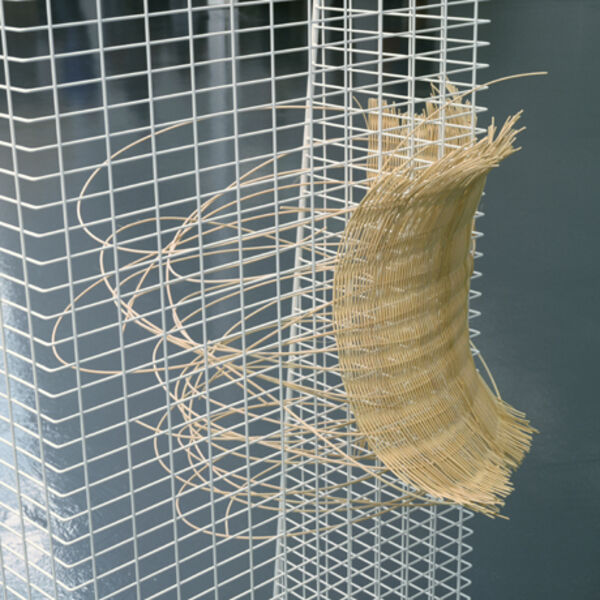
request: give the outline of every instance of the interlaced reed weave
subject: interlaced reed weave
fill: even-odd
[[[508,119],[497,134],[493,123],[485,137],[475,143],[470,136],[471,112],[459,100],[445,107],[445,129],[432,119],[441,109],[429,104],[417,118],[412,140],[399,141],[398,133],[409,117],[383,105],[384,115],[370,113],[370,172],[377,172],[377,146],[381,122],[385,133],[381,136],[382,162],[377,176],[372,177],[370,189],[348,222],[339,249],[334,281],[333,319],[343,383],[359,430],[366,436],[370,448],[399,479],[427,492],[484,512],[496,512],[512,489],[509,472],[518,466],[530,445],[532,430],[524,415],[498,398],[476,370],[469,342],[468,311],[469,283],[473,268],[472,225],[488,172],[513,152],[518,114]],[[420,159],[435,161],[419,169]],[[408,144],[420,143],[411,155]]]

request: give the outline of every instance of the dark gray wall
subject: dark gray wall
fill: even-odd
[[[475,518],[472,597],[476,600],[545,600],[569,598],[584,600],[600,599],[600,570],[598,498],[600,494],[600,406],[596,376],[600,331],[598,312],[600,294],[598,236],[600,218],[598,187],[600,127],[599,80],[598,76],[600,1],[498,0],[481,5],[481,15],[493,21],[481,29],[480,37],[492,43],[480,55],[492,67],[483,74],[481,80],[531,70],[549,70],[549,76],[499,84],[480,96],[480,100],[498,120],[524,107],[523,123],[528,129],[519,136],[522,149],[490,176],[483,208],[487,215],[482,223],[485,235],[478,247],[486,254],[479,264],[485,276],[477,282],[484,294],[479,305],[484,315],[476,325],[483,331],[478,343],[502,391],[504,399],[526,411],[541,433],[535,437],[532,451],[515,477],[516,490],[509,498],[505,512],[510,521]]]

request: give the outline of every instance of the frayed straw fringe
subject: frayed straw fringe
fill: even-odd
[[[401,480],[436,497],[442,497],[483,512],[496,512],[512,489],[508,479],[529,448],[533,430],[523,415],[496,397],[477,371],[470,348],[467,315],[470,277],[473,269],[472,224],[488,172],[514,151],[518,114],[508,119],[497,134],[493,124],[484,138],[474,143],[468,133],[472,115],[465,104],[458,102],[446,108],[445,139],[452,140],[453,148],[440,139],[441,128],[429,118],[438,109],[429,103],[417,120],[416,132],[423,146],[411,156],[405,144],[394,143],[394,135],[410,117],[383,106],[385,131],[381,145],[387,155],[380,173],[372,179],[370,189],[349,220],[340,243],[334,279],[333,318],[342,378],[357,425],[375,454]],[[370,168],[376,171],[378,114],[370,115]],[[417,159],[433,160],[443,146],[444,155],[420,170]]]

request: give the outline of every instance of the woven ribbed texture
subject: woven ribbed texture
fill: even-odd
[[[478,373],[471,353],[467,318],[469,285],[473,267],[472,224],[488,172],[513,151],[517,115],[508,119],[496,136],[493,124],[484,138],[475,143],[469,133],[472,113],[469,106],[458,101],[445,107],[445,146],[439,138],[441,127],[432,120],[441,110],[431,105],[413,119],[417,126],[411,135],[399,143],[410,119],[384,106],[380,108],[386,115],[371,114],[369,121],[371,157],[369,163],[373,175],[369,191],[347,224],[339,251],[335,274],[333,319],[343,381],[359,430],[366,435],[371,449],[401,480],[438,498],[445,498],[483,512],[496,513],[512,487],[509,480],[511,470],[518,466],[530,445],[532,430],[524,416],[497,397]],[[444,157],[437,159],[441,146],[445,149]],[[417,159],[433,160],[429,167]]]

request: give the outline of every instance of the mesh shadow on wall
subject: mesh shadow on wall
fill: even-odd
[[[97,167],[80,193],[77,214],[84,231],[100,245],[100,276],[69,304],[55,324],[52,337],[55,356],[65,365],[73,366],[61,353],[61,323],[90,292],[104,287],[122,314],[122,332],[134,326],[155,343],[150,364],[131,372],[153,374],[171,398],[161,417],[137,422],[154,433],[155,457],[177,482],[176,511],[190,527],[223,537],[248,537],[248,521],[240,517],[253,507],[253,539],[314,534],[314,515],[321,509],[331,514],[330,529],[375,516],[406,506],[458,503],[491,516],[498,512],[511,488],[509,477],[529,447],[532,430],[523,415],[502,401],[490,376],[491,389],[478,372],[474,362],[467,321],[474,248],[472,225],[488,172],[514,150],[516,114],[497,132],[493,124],[481,140],[473,140],[471,107],[449,85],[446,105],[428,103],[420,115],[402,114],[391,105],[370,103],[366,118],[364,180],[368,190],[359,204],[330,207],[310,191],[359,183],[344,181],[344,164],[328,165],[327,178],[316,178],[314,169],[271,170],[285,155],[263,161],[186,217],[157,217],[176,231],[160,249],[147,249],[135,241],[140,230],[161,225],[151,218],[124,223],[103,240],[86,224],[82,206],[89,185],[110,161]],[[205,499],[228,498],[227,509],[211,523],[188,507],[192,492],[205,492]],[[273,204],[273,194],[299,190],[292,200]],[[113,154],[111,161],[152,137],[147,135]],[[80,367],[92,375],[116,374],[116,370]],[[156,132],[157,136],[191,124],[188,120]],[[112,273],[111,258],[115,251],[125,258]],[[285,531],[275,531],[282,509],[286,511]],[[360,491],[374,485],[381,491],[375,498]],[[319,468],[337,473],[319,483]],[[338,168],[340,178],[329,177]]]

